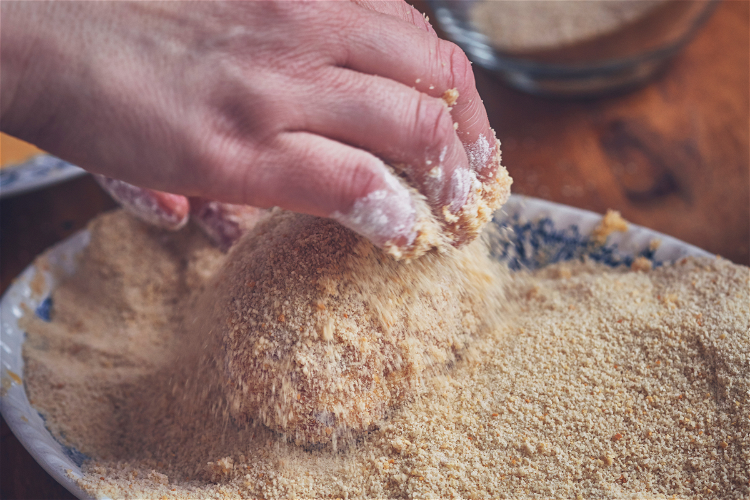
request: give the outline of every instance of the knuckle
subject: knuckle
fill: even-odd
[[[188,182],[196,188],[192,190],[225,201],[249,203],[257,196],[253,188],[257,183],[257,177],[264,171],[264,167],[268,162],[259,144],[254,140],[221,133],[211,133],[209,137],[205,138],[199,149],[193,154],[186,158],[184,164],[191,165]]]
[[[314,74],[316,85],[323,83],[322,88],[317,89],[319,94],[326,95],[334,98],[343,94],[350,93],[357,94],[367,92],[368,88],[365,81],[361,79],[359,74],[352,71],[343,71],[337,67],[328,67],[317,70]]]
[[[344,164],[338,170],[339,177],[337,198],[338,197],[338,206],[348,206],[352,204],[357,200],[382,187],[381,177],[372,167],[373,162],[367,153],[362,152],[361,154],[352,154],[351,157],[344,160]]]
[[[443,40],[438,40],[438,52],[441,69],[448,72],[448,76],[449,88],[456,88],[460,94],[465,94],[469,89],[473,89],[475,85],[474,75],[471,63],[463,51],[454,43]]]
[[[403,2],[402,7],[405,12],[404,18],[413,25],[430,33],[435,34],[434,30],[431,25],[427,20],[424,15],[411,5],[404,3]]]
[[[452,143],[454,131],[452,118],[448,109],[442,101],[424,94],[420,94],[417,99],[415,117],[415,128],[414,135],[418,142],[428,151],[441,148]]]

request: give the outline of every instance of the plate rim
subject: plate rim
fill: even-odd
[[[34,156],[20,163],[4,166],[0,171],[0,199],[2,199],[40,189],[60,183],[87,174],[85,170],[61,159],[48,154],[42,153]]]

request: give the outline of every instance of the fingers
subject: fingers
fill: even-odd
[[[184,196],[171,194],[135,186],[119,180],[96,174],[93,176],[100,185],[106,191],[126,210],[139,219],[155,226],[171,230],[178,230],[187,223],[189,216],[189,202]]]
[[[466,148],[471,167],[482,178],[490,178],[497,166],[492,160],[492,152],[495,146],[495,138],[480,97],[477,91],[471,63],[458,46],[417,28],[405,30],[403,21],[390,15],[372,13],[379,24],[379,30],[361,30],[351,29],[347,57],[342,65],[353,70],[394,80],[434,97],[441,97],[449,89],[457,89],[459,96],[452,110],[452,117],[458,125],[456,132]]]
[[[262,169],[245,168],[244,190],[246,203],[258,206],[277,206],[289,210],[333,218],[381,247],[407,247],[415,241],[416,209],[408,189],[398,181],[381,160],[362,150],[308,132],[288,132],[278,135],[271,148],[276,154],[267,163],[275,167]]]
[[[259,222],[269,214],[268,210],[249,206],[223,203],[202,198],[192,197],[190,201],[190,214],[192,219],[203,231],[222,251],[226,251],[243,235],[249,231]]]
[[[190,217],[221,250],[226,251],[243,235],[249,231],[268,214],[267,210],[249,206],[224,203],[193,197],[189,201],[186,197],[140,187],[99,175],[94,175],[97,182],[126,210],[137,218],[149,224],[170,230],[177,230],[183,227]]]
[[[431,97],[393,81],[338,68],[329,68],[321,80],[333,82],[317,92],[316,99],[305,107],[300,106],[300,127],[304,130],[370,151],[400,172],[404,172],[412,185],[425,195],[430,205],[441,215],[445,205],[451,213],[455,213],[465,204],[472,181],[466,152],[455,132],[449,108],[442,99]]]

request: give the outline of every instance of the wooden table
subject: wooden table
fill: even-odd
[[[750,34],[750,3],[746,0],[726,0],[699,35],[662,75],[642,89],[616,97],[587,101],[558,101],[529,96],[506,88],[486,72],[476,67],[477,82],[492,121],[503,144],[504,162],[515,179],[514,191],[600,212],[610,208],[619,209],[628,220],[667,233],[743,264],[750,264]],[[83,227],[94,215],[115,206],[88,176],[36,192],[0,201],[0,288],[3,292],[14,278],[39,252]],[[27,454],[3,421],[0,430],[0,499],[74,498],[55,482]]]
[[[488,73],[476,67],[477,85],[502,145],[504,162],[514,179],[513,191],[599,212],[612,208],[619,210],[626,219],[671,235],[739,263],[750,264],[750,164],[749,151],[750,117],[748,11],[750,3],[745,0],[728,0],[723,3],[705,28],[663,74],[643,88],[620,96],[586,102],[543,99],[523,94],[502,86]]]

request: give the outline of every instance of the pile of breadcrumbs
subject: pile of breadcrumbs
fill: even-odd
[[[296,446],[260,425],[243,424],[216,410],[219,396],[207,390],[191,398],[180,378],[187,369],[173,354],[184,341],[187,297],[201,292],[225,258],[191,228],[172,235],[148,228],[119,212],[102,217],[92,225],[92,242],[77,274],[55,291],[51,323],[27,317],[26,385],[30,398],[58,439],[88,456],[79,485],[93,495],[115,498],[596,498],[749,498],[750,486],[750,269],[719,258],[687,259],[649,271],[613,269],[586,262],[558,264],[534,273],[508,273],[497,264],[497,286],[504,287],[503,303],[488,303],[496,318],[439,373],[430,378],[411,397],[354,440],[337,446]]]

